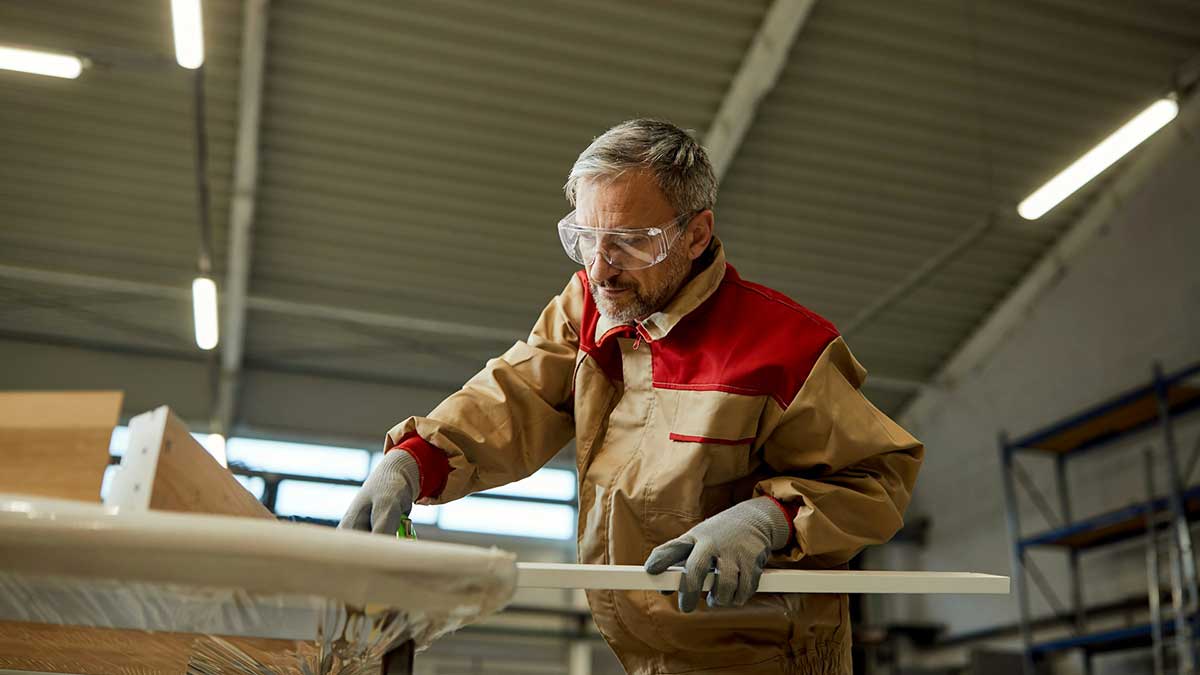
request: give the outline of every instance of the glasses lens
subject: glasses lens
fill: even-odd
[[[580,260],[586,265],[590,265],[594,259],[597,252],[599,238],[595,232],[582,231],[577,233],[575,248]]]
[[[574,262],[590,267],[599,253],[613,267],[624,270],[644,269],[660,262],[666,257],[667,245],[664,230],[657,228],[635,231],[616,231],[582,227],[573,222],[573,213],[559,222],[560,240],[567,254]]]
[[[658,255],[661,248],[660,243],[661,235],[653,236],[642,234],[630,234],[616,237],[614,243],[608,256],[611,263],[615,266],[622,269],[636,269],[653,265],[659,261]]]

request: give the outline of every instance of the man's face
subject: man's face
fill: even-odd
[[[697,251],[693,225],[684,220],[666,230],[668,240],[673,242],[665,259],[649,268],[633,270],[617,269],[608,264],[603,255],[597,255],[587,270],[592,292],[601,314],[618,323],[627,323],[645,318],[664,307],[672,298],[687,278],[693,259],[702,253],[708,242],[707,235]],[[626,174],[615,180],[598,180],[585,182],[578,190],[576,202],[576,220],[580,225],[605,229],[631,229],[661,226],[679,215],[672,208],[650,174],[638,172]],[[708,214],[707,229],[711,233],[711,212],[703,212]]]

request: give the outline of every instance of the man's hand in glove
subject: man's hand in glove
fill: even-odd
[[[689,613],[697,606],[705,576],[715,568],[717,575],[715,582],[707,597],[708,607],[736,607],[744,605],[756,592],[764,566],[771,551],[785,547],[790,536],[790,527],[787,516],[775,501],[767,497],[759,497],[738,504],[703,521],[681,536],[659,546],[652,551],[644,565],[649,574],[659,574],[674,565],[684,564],[685,568],[679,595],[679,609]]]
[[[402,449],[396,449],[387,453],[370,475],[354,498],[338,525],[338,529],[354,529],[395,536],[402,517],[410,513],[415,496],[420,493],[420,472],[417,462],[410,453]]]

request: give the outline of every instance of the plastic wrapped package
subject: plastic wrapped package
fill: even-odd
[[[116,508],[87,503],[0,495],[0,668],[72,673],[378,673],[385,653],[409,642],[421,650],[439,636],[499,611],[513,595],[516,578],[515,557],[501,550],[425,542],[402,541],[378,535],[249,518],[161,512],[122,513]]]

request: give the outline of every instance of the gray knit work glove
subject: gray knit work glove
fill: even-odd
[[[397,449],[386,453],[355,496],[339,524],[337,529],[353,529],[395,536],[400,525],[401,517],[410,514],[415,496],[419,495],[420,485],[419,466],[411,454],[403,449]]]
[[[791,533],[788,520],[782,509],[770,498],[759,497],[738,504],[699,523],[683,535],[659,546],[652,551],[643,567],[649,574],[660,574],[673,565],[685,564],[685,572],[681,581],[679,607],[682,612],[691,612],[696,608],[705,577],[715,567],[716,579],[707,597],[708,607],[738,607],[743,605],[756,593],[764,566],[771,551],[785,547]]]

